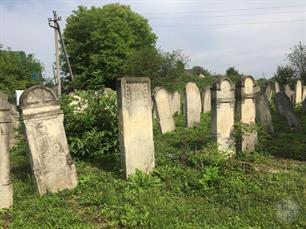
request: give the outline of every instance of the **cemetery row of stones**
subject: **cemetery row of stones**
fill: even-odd
[[[214,140],[218,145],[220,151],[235,152],[229,140],[235,121],[246,123],[255,123],[255,118],[269,133],[273,133],[273,129],[269,105],[269,99],[273,91],[269,85],[263,92],[258,90],[252,77],[243,77],[235,87],[227,77],[219,77],[212,86],[206,88],[201,92],[195,83],[190,82],[186,84],[184,100],[178,92],[169,93],[163,88],[155,88],[151,95],[151,84],[149,78],[140,78],[124,77],[117,81],[117,92],[119,136],[122,166],[126,178],[137,170],[148,173],[153,170],[155,165],[152,115],[157,117],[162,133],[175,130],[174,114],[184,111],[187,127],[193,127],[199,124],[201,112],[211,112],[211,133]],[[29,156],[38,191],[40,195],[50,192],[56,192],[61,190],[74,188],[77,184],[77,175],[75,165],[70,155],[63,122],[64,115],[60,108],[57,97],[52,90],[44,86],[35,86],[24,91],[20,98],[21,119],[24,123],[29,150]],[[8,103],[6,95],[0,92],[0,209],[12,207],[13,201],[13,190],[10,175],[9,151],[12,143],[10,141],[16,121],[16,110]],[[275,99],[277,110],[288,118],[289,125],[294,127],[298,125],[292,106],[290,98],[275,85]],[[237,145],[238,150],[253,150],[257,141],[257,133],[247,133]],[[302,92],[297,85],[295,98],[303,98]]]

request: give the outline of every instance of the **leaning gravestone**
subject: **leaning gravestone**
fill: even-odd
[[[208,86],[207,88],[206,86],[202,92],[202,111],[203,113],[210,112],[211,110],[211,88]]]
[[[275,93],[281,92],[280,91],[280,87],[278,82],[276,81],[274,84]]]
[[[287,120],[288,124],[291,129],[295,129],[299,127],[299,123],[298,119],[295,114],[293,108],[292,104],[290,100],[287,95],[283,92],[278,92],[280,93],[276,93],[275,98],[275,103],[276,109],[280,115],[284,116]]]
[[[231,141],[231,133],[233,129],[234,123],[234,112],[235,102],[234,93],[234,89],[231,82],[228,78],[224,77],[219,77],[213,85],[211,92],[211,102],[212,106],[211,115],[211,125],[212,137],[214,141],[218,144],[218,149],[222,151],[226,151],[231,154],[235,152],[235,150]]]
[[[240,78],[240,80],[236,86],[236,120],[242,123],[249,124],[254,124],[256,116],[255,97],[255,83],[254,79],[250,76],[245,76]],[[253,131],[249,133],[244,133],[243,135],[237,144],[237,149],[240,151],[250,150],[251,151],[255,150],[255,148],[257,141],[257,133]],[[271,87],[270,89],[269,91],[271,91]]]
[[[10,170],[9,149],[9,137],[11,120],[10,115],[10,106],[7,99],[7,96],[0,91],[0,210],[2,209],[11,207],[13,204],[13,188],[10,177]]]
[[[302,85],[301,80],[297,80],[295,90],[295,104],[299,104],[302,103],[303,90],[303,86]]]
[[[171,113],[171,109],[169,101],[169,94],[164,88],[158,87],[154,89],[154,104],[156,108],[158,121],[159,121],[159,125],[162,133],[170,132],[174,130],[175,130],[175,125],[174,120]]]
[[[272,87],[270,83],[268,83],[265,89],[265,94],[268,100],[271,100],[272,96]]]
[[[153,132],[152,115],[151,84],[149,78],[143,77],[123,77],[117,81],[117,97],[119,117],[119,130],[121,154],[121,160],[124,172],[126,178],[137,170],[148,173],[152,171],[155,165],[154,152]]]
[[[274,134],[274,130],[273,126],[271,113],[270,109],[269,102],[264,93],[260,92],[256,94],[256,122],[268,133],[272,135]]]
[[[181,112],[181,101],[179,92],[175,91],[173,93],[169,94],[169,99],[171,111],[172,116],[176,114],[180,114]]]
[[[192,82],[188,82],[185,87],[185,102],[186,122],[186,126],[188,127],[192,127],[196,126],[200,123],[201,107],[201,97],[199,89],[196,84]]]
[[[70,155],[63,122],[64,118],[63,112],[61,110],[56,96],[52,90],[43,86],[35,86],[26,90],[22,95],[20,100],[20,104],[22,111],[22,118],[25,125],[27,139],[30,151],[31,166],[35,176],[40,196],[48,192],[56,192],[67,188],[68,189],[74,188],[77,184],[77,177],[75,165]]]

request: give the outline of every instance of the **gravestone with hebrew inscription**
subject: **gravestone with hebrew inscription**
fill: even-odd
[[[11,126],[10,109],[11,109],[7,99],[7,96],[0,91],[0,209],[10,208],[13,204],[13,188],[10,177],[10,173],[9,144],[9,137]]]
[[[64,115],[60,108],[59,103],[56,96],[52,90],[44,86],[35,86],[25,90],[20,99],[20,104],[22,111],[22,118],[25,126],[27,139],[30,151],[30,155],[31,163],[40,196],[48,192],[56,192],[61,190],[74,188],[77,184],[77,177],[75,165],[70,155],[64,127],[63,123],[64,119]]]
[[[154,95],[154,105],[156,108],[159,125],[162,133],[171,132],[171,131],[175,130],[175,125],[173,117],[171,113],[171,108],[169,98],[169,94],[166,89],[160,87],[156,87],[158,88],[155,88],[153,93]]]
[[[244,124],[251,124],[249,125],[255,124],[256,113],[255,98],[255,80],[250,76],[245,76],[240,78],[240,80],[237,84],[235,93],[236,95],[236,120]],[[255,150],[255,148],[257,141],[257,134],[255,130],[249,130],[249,132],[242,134],[241,139],[238,139],[237,143],[237,147],[238,151],[243,151],[247,150],[251,151]],[[268,89],[270,94],[271,89]],[[264,91],[267,92],[267,89]]]
[[[201,97],[199,89],[196,84],[192,82],[188,82],[185,87],[185,99],[186,125],[188,127],[193,127],[199,125],[202,106],[201,103]]]
[[[209,85],[207,88],[206,86],[202,92],[202,111],[203,113],[210,112],[211,110],[211,89]]]
[[[228,78],[224,77],[219,77],[213,85],[211,91],[211,97],[212,95],[211,102],[212,107],[211,114],[211,127],[212,137],[214,141],[218,144],[218,150],[225,151],[231,154],[235,153],[234,145],[231,138],[231,134],[233,130],[234,124],[234,114],[235,104],[234,89],[231,82]]]
[[[298,105],[296,104],[301,104],[302,102],[303,92],[303,88],[301,80],[297,80],[295,88],[295,104]]]
[[[155,165],[154,152],[153,131],[152,116],[151,83],[149,78],[145,77],[123,77],[117,81],[117,95],[119,118],[119,130],[120,140],[121,160],[124,173],[126,178],[137,170],[147,173],[151,172],[154,168]]]
[[[172,116],[176,114],[180,114],[181,112],[181,97],[179,92],[178,91],[174,91],[174,92],[169,94],[169,99],[171,111]]]

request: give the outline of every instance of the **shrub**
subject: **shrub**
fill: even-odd
[[[117,112],[116,99],[115,95],[109,94],[104,94],[99,91],[75,91],[74,96],[63,96],[61,100],[61,105],[65,115],[65,119],[64,123],[66,132],[72,155],[73,155],[79,158],[88,158],[101,157],[106,158],[110,156],[112,157],[119,153],[118,129],[117,122]]]

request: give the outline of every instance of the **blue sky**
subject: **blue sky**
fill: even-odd
[[[234,66],[241,72],[252,75],[257,78],[265,76],[270,77],[275,72],[277,65],[286,64],[285,54],[289,52],[291,47],[301,41],[306,45],[306,0],[191,0],[147,0],[103,1],[89,0],[85,1],[77,0],[0,0],[0,43],[15,50],[23,50],[29,53],[33,53],[44,65],[45,71],[44,76],[52,76],[52,70],[51,66],[55,59],[53,30],[48,26],[48,17],[52,17],[52,11],[56,10],[59,16],[62,16],[61,27],[65,27],[65,20],[78,5],[97,6],[115,2],[130,5],[132,9],[147,18],[153,30],[158,36],[157,46],[167,51],[179,49],[190,59],[189,66],[200,65],[215,73],[223,74],[229,66]]]

